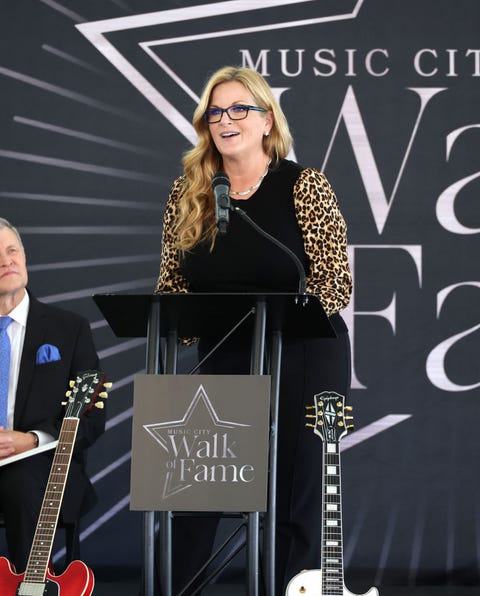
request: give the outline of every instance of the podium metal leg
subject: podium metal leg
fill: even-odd
[[[144,524],[143,528],[144,534],[144,551],[143,555],[144,559],[144,572],[143,576],[144,588],[143,594],[146,596],[154,596],[154,556],[155,534],[155,513],[152,511],[148,511],[143,513],[143,520]]]
[[[172,512],[165,511],[160,514],[159,546],[160,550],[159,558],[160,560],[160,580],[163,596],[172,596],[173,590],[172,582],[173,578],[172,567],[173,569],[172,527]],[[170,332],[167,337],[165,365],[165,374],[177,374],[178,349],[177,334],[174,332]]]
[[[277,455],[278,433],[279,399],[280,378],[282,345],[282,336],[280,330],[273,333],[271,346],[270,357],[271,364],[270,368],[271,380],[271,416],[270,439],[269,480],[269,487],[268,508],[265,523],[265,556],[266,590],[267,596],[276,596],[275,585],[276,533],[276,506],[277,484]]]
[[[260,527],[260,517],[258,512],[251,512],[248,517],[248,532],[247,553],[248,575],[248,596],[259,596],[259,586],[260,568],[259,564],[260,556],[259,541]],[[256,301],[254,331],[252,349],[251,372],[255,375],[264,375],[265,343],[266,317],[266,302],[263,300]]]
[[[248,596],[258,596],[259,592],[259,579],[260,575],[259,560],[259,555],[260,551],[259,546],[260,520],[259,522],[259,512],[254,512],[248,514],[248,540],[247,544],[248,562]]]
[[[155,558],[155,512],[148,511],[143,514],[144,550],[143,556],[144,560],[144,574],[143,578],[144,586],[144,596],[154,596]],[[149,374],[158,374],[159,370],[160,344],[159,328],[160,324],[160,304],[153,300],[150,305],[150,309],[148,321],[146,355],[146,372]]]
[[[171,512],[162,512],[160,522],[160,557],[160,576],[163,596],[172,596],[172,520]],[[144,596],[154,596],[155,582],[155,511],[146,511],[144,517]],[[159,374],[160,365],[160,335],[159,331],[160,323],[160,304],[152,300],[148,321],[146,359],[146,374]],[[176,374],[178,350],[176,333],[170,333],[167,338],[165,372],[169,374]]]
[[[254,329],[252,341],[251,373],[255,375],[260,375],[264,374],[265,342],[266,318],[266,303],[262,300],[256,301],[255,316]]]
[[[173,561],[172,558],[172,513],[168,511],[160,512],[160,534],[159,538],[160,558],[160,580],[163,596],[172,596],[173,591],[172,584],[173,575],[172,570]]]

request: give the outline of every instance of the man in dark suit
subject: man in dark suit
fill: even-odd
[[[74,379],[78,372],[98,368],[99,363],[88,321],[79,315],[41,303],[26,289],[28,278],[24,248],[17,230],[6,220],[0,218],[0,317],[9,317],[7,331],[10,342],[7,422],[0,426],[0,460],[22,453],[57,439],[64,414],[63,402],[70,379]],[[49,450],[0,467],[0,511],[4,514],[9,557],[19,573],[25,570],[51,464],[54,450]],[[104,410],[94,408],[81,417],[62,505],[61,514],[63,521],[69,523],[76,520],[95,503],[95,493],[85,471],[85,450],[104,432],[105,420]]]

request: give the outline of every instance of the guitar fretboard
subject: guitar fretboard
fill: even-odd
[[[322,505],[323,511],[321,569],[322,567],[322,595],[326,596],[343,595],[344,580],[343,575],[342,517],[341,504],[341,476],[339,447],[338,443],[324,443],[323,450],[323,498]]]
[[[69,469],[74,445],[79,423],[79,418],[64,418],[53,460],[35,533],[25,574],[25,583],[30,583],[44,582],[46,577],[60,511],[64,490]]]

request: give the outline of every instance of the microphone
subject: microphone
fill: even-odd
[[[212,184],[215,200],[215,222],[221,235],[226,233],[229,221],[229,212],[231,209],[231,203],[229,195],[230,189],[230,181],[227,174],[224,172],[216,172],[213,178]]]

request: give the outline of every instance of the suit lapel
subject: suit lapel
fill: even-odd
[[[36,365],[36,353],[38,348],[44,341],[47,322],[42,304],[30,295],[30,303],[25,336],[20,365],[18,382],[15,402],[14,421],[14,428],[16,428],[30,391]]]

